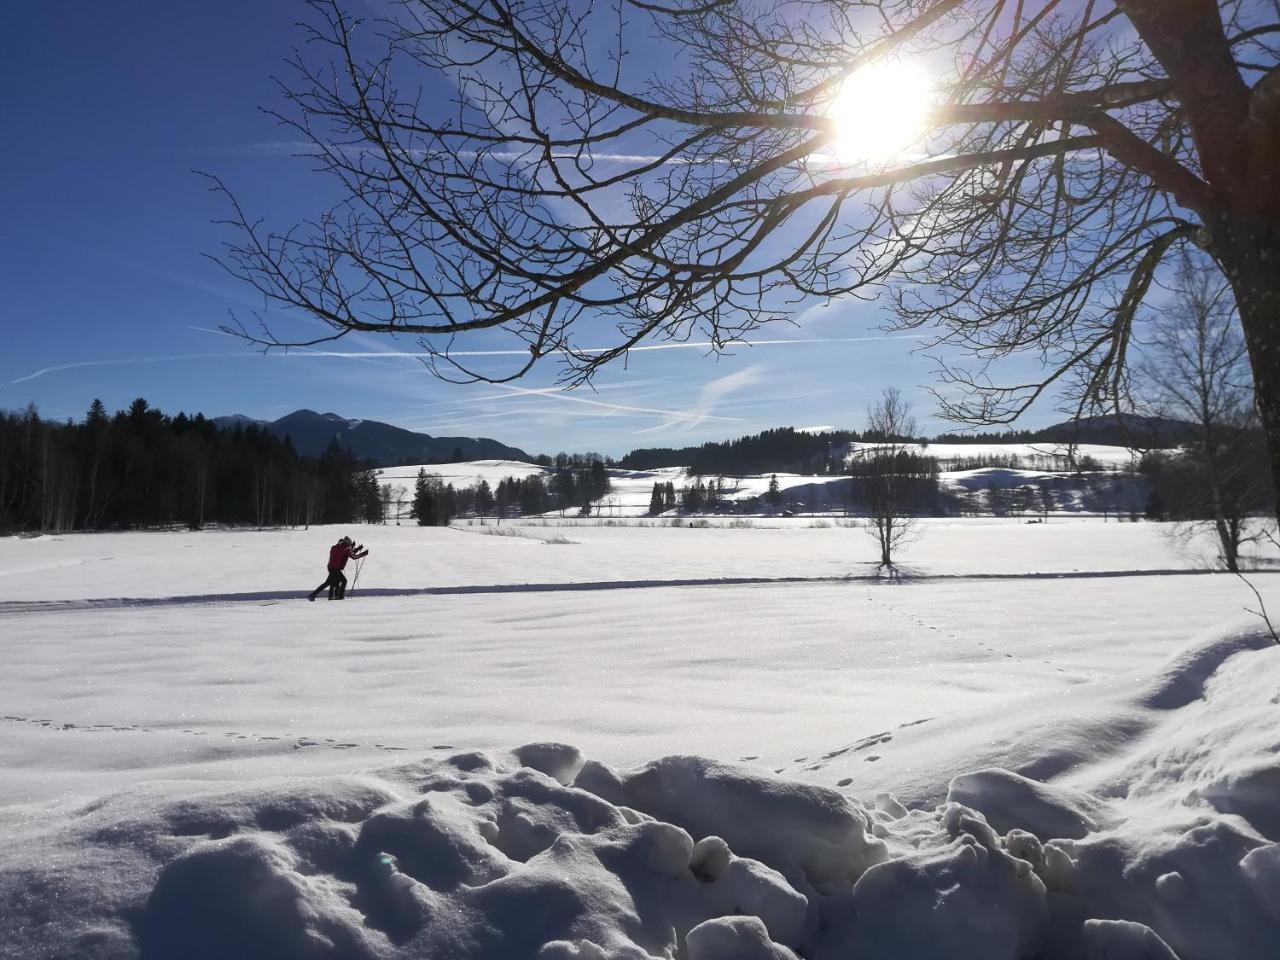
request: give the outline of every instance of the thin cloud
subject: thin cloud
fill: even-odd
[[[140,357],[87,360],[54,365],[36,370],[13,380],[5,382],[2,386],[13,386],[33,380],[52,373],[75,369],[106,366],[114,366],[194,360],[229,357],[251,357],[260,355],[252,351],[232,354],[177,354]]]
[[[306,355],[346,358],[397,357],[420,359],[444,357],[528,357],[530,352],[526,349],[511,349],[454,351],[351,351],[311,350]],[[876,342],[888,340],[924,340],[930,338],[923,334],[893,334],[887,335],[844,337],[821,337],[741,341],[730,346],[737,347],[804,345],[831,343]],[[682,341],[678,342],[639,345],[628,348],[628,352],[644,352],[687,349],[709,350],[726,346],[708,341]],[[610,347],[590,347],[573,350],[574,354],[602,354],[617,349]],[[567,355],[569,350],[549,350],[544,356]]]
[[[544,388],[540,389],[516,387],[508,384],[494,385],[505,391],[522,396],[535,396],[604,409],[614,413],[619,411],[663,416],[680,420],[690,419],[699,416],[703,419],[727,422],[736,422],[744,419],[737,417],[714,416],[707,414],[701,414],[697,411],[686,411],[649,407],[643,407],[597,400],[572,395],[558,388]]]
[[[339,359],[389,362],[399,359],[421,360],[441,355],[430,351],[340,351],[298,348],[264,353],[257,351],[226,353],[196,353],[85,360],[47,366],[0,384],[4,386],[15,386],[53,373],[82,368],[172,362],[253,358],[281,359]],[[803,338],[744,341],[742,347],[805,345],[831,343],[875,342],[890,340],[928,340],[926,334],[898,334],[877,336]],[[707,350],[718,346],[708,341],[637,345],[631,348],[631,352],[642,352],[689,349]],[[528,357],[527,349],[500,350],[449,351],[448,357]],[[602,354],[614,348],[594,347],[574,351],[580,354]],[[190,328],[222,336],[230,336],[223,331],[199,327]],[[548,355],[565,355],[565,350],[548,351]],[[601,406],[614,406],[602,402]]]
[[[552,151],[552,160],[618,162],[637,164],[660,163],[672,166],[690,165],[729,164],[727,159],[689,157],[636,153],[577,151]],[[321,155],[325,150],[310,141],[267,141],[247,145],[203,148],[202,152],[267,156],[308,156]],[[542,147],[531,147],[521,150],[493,150],[481,151],[465,149],[454,151],[434,151],[419,149],[410,149],[402,152],[415,159],[424,160],[439,157],[455,156],[464,159],[492,160],[505,163],[526,159],[543,159]],[[383,152],[376,148],[345,145],[330,145],[327,149],[349,156],[380,156]]]
[[[716,379],[703,386],[700,392],[697,406],[693,410],[677,413],[665,423],[635,431],[637,435],[657,432],[674,427],[692,428],[710,420],[727,420],[741,421],[746,418],[717,416],[710,413],[715,405],[726,400],[733,394],[763,380],[765,369],[763,365],[756,364]]]

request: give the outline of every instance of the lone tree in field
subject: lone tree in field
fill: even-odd
[[[1174,302],[1152,326],[1153,336],[1138,367],[1138,382],[1158,414],[1192,424],[1193,434],[1178,453],[1153,453],[1144,465],[1161,497],[1172,508],[1174,519],[1207,520],[1218,539],[1221,561],[1227,570],[1238,573],[1241,546],[1261,539],[1262,530],[1250,527],[1249,519],[1268,499],[1271,483],[1262,452],[1245,345],[1238,329],[1226,281],[1199,258],[1182,257],[1173,288]]]
[[[276,234],[231,204],[238,236],[221,260],[271,300],[328,323],[330,340],[354,331],[420,335],[442,376],[510,380],[552,355],[575,383],[647,339],[706,338],[715,350],[734,345],[800,300],[886,295],[902,328],[929,328],[945,356],[972,359],[941,362],[943,414],[967,423],[1009,423],[1046,391],[1066,390],[1083,405],[1117,402],[1138,309],[1164,260],[1190,243],[1204,249],[1230,286],[1244,332],[1271,463],[1280,476],[1280,13],[1274,0],[404,0],[394,21],[361,23],[343,0],[315,0],[316,16],[281,118],[306,141],[298,150],[338,179],[342,200],[313,221]],[[508,332],[516,359],[509,369],[469,365],[454,335],[496,327]],[[1025,382],[1002,384],[990,365],[1023,350],[1039,356],[1042,371]],[[263,327],[240,331],[267,346],[294,342]]]
[[[880,567],[893,569],[895,553],[915,535],[914,513],[918,505],[920,489],[917,467],[921,458],[914,450],[917,423],[896,388],[886,388],[879,400],[869,408],[865,436],[874,438],[873,442],[859,448],[851,465],[855,496],[865,502],[868,515],[867,530],[876,539],[880,552]]]
[[[434,525],[436,520],[438,489],[438,479],[427,474],[424,468],[420,468],[416,477],[415,483],[412,512],[419,526]]]
[[[770,507],[775,510],[780,507],[782,500],[782,494],[776,474],[772,474],[766,491],[765,498]]]

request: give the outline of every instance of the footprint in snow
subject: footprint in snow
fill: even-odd
[[[891,731],[878,734],[872,735],[858,742],[853,748],[853,752],[858,752],[877,745],[891,741],[893,738]]]
[[[899,729],[920,725],[928,722],[936,718],[932,717],[927,717],[907,722],[900,725]]]

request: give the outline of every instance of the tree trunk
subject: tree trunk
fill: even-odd
[[[1280,520],[1280,224],[1257,218],[1233,217],[1212,228],[1211,252],[1218,261],[1233,289],[1249,354],[1254,383],[1256,404],[1266,442],[1272,477],[1275,516]]]

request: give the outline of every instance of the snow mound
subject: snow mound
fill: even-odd
[[[1079,839],[1115,821],[1102,802],[1082,792],[1042,784],[1006,770],[990,769],[964,775],[951,780],[947,801],[963,804],[980,811],[991,826],[1003,834],[1014,829],[1024,829],[1043,841],[1054,838]]]
[[[927,849],[874,866],[854,886],[853,903],[858,921],[853,925],[848,955],[873,960],[894,960],[905,957],[956,960],[1012,960],[1033,955],[1043,941],[1049,916],[1045,886],[1028,863],[1007,853],[993,835],[979,827],[980,839],[966,831],[942,849]]]
[[[1141,924],[1120,920],[1095,920],[1086,921],[1083,928],[1081,960],[1178,960],[1176,954],[1149,928]]]
[[[584,768],[577,783],[605,797],[681,827],[697,839],[717,835],[744,855],[772,864],[793,882],[802,880],[818,889],[851,882],[886,856],[884,844],[869,833],[870,821],[866,808],[835,790],[765,776],[754,770],[695,757],[679,756],[658,760],[619,780],[597,763]],[[771,825],[767,831],[759,829],[764,822]]]
[[[200,783],[155,782],[76,807],[59,820],[8,817],[0,842],[0,956],[215,960],[389,960],[400,957],[572,960],[675,958],[682,960],[1032,960],[1263,960],[1280,939],[1280,741],[1275,655],[1253,632],[1236,630],[1200,638],[1156,679],[1127,693],[1154,718],[1142,740],[1107,764],[1092,784],[1045,783],[993,765],[952,779],[945,803],[910,810],[888,793],[867,804],[835,790],[696,756],[669,756],[630,770],[614,770],[561,743],[532,743],[506,754],[466,752],[343,776],[267,781],[228,791]]]
[[[574,748],[539,743],[521,748],[506,760],[470,753],[390,770],[376,810],[363,810],[349,783],[328,806],[300,792],[298,818],[279,817],[280,789],[182,803],[160,810],[155,825],[189,835],[202,828],[208,831],[162,867],[134,929],[142,958],[364,958],[402,956],[590,958],[668,956],[690,937],[690,957],[790,957],[783,944],[798,946],[807,939],[809,901],[769,865],[733,854],[724,841],[711,836],[698,843],[680,827],[610,803],[527,764],[563,773],[574,766]],[[788,803],[751,776],[736,780],[722,770],[715,786],[684,779],[685,801],[695,805],[717,789],[734,791],[748,813],[768,806],[785,819]],[[793,804],[812,807],[804,786],[795,784]],[[846,824],[860,830],[866,822],[852,817]]]

